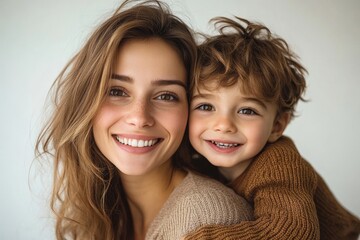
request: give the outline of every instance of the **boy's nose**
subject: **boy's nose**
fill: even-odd
[[[218,132],[228,133],[232,133],[236,132],[236,127],[234,123],[230,118],[231,117],[223,116],[222,116],[217,118],[215,123],[214,126],[214,130]]]
[[[154,125],[155,121],[151,113],[151,109],[149,105],[150,104],[145,101],[137,101],[130,105],[128,110],[128,114],[126,118],[126,122],[131,125],[135,126],[139,128],[149,127]]]

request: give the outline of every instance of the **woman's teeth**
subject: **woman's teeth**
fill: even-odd
[[[155,145],[159,140],[160,139],[144,140],[138,139],[122,138],[117,136],[116,139],[116,140],[122,144],[140,148],[141,147],[149,147]]]

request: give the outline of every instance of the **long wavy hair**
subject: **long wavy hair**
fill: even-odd
[[[38,136],[35,150],[38,157],[50,155],[54,165],[53,180],[53,185],[50,205],[56,217],[56,239],[132,239],[134,235],[131,215],[120,177],[115,166],[106,159],[96,146],[92,130],[92,120],[104,101],[107,93],[112,72],[112,67],[119,46],[125,39],[143,39],[157,37],[172,45],[178,52],[182,59],[188,74],[188,87],[191,79],[196,59],[196,45],[192,32],[185,23],[171,13],[167,4],[154,0],[139,2],[127,0],[106,20],[94,31],[79,52],[74,56],[60,73],[52,86],[50,93],[54,98],[54,108],[51,117]],[[188,158],[186,136],[172,159],[175,167],[184,167]]]

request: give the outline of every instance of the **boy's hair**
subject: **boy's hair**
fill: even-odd
[[[305,77],[306,69],[300,64],[296,55],[291,52],[285,40],[274,35],[266,26],[237,17],[237,21],[223,17],[219,17],[211,20],[218,29],[219,34],[211,37],[207,37],[203,43],[198,47],[198,62],[195,73],[195,80],[192,87],[192,91],[199,87],[209,88],[209,83],[215,82],[217,87],[228,87],[240,83],[241,91],[248,95],[252,95],[268,102],[273,102],[277,104],[278,115],[286,112],[290,112],[292,117],[294,116],[295,106],[299,100],[305,101],[302,96],[306,88]]]

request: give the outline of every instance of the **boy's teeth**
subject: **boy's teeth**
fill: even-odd
[[[137,139],[123,138],[117,136],[116,138],[118,142],[122,143],[122,144],[140,148],[141,147],[149,147],[155,145],[158,141],[158,139],[146,140]]]
[[[236,147],[240,144],[233,144],[223,143],[214,141],[210,141],[218,147],[221,148],[227,148]]]

